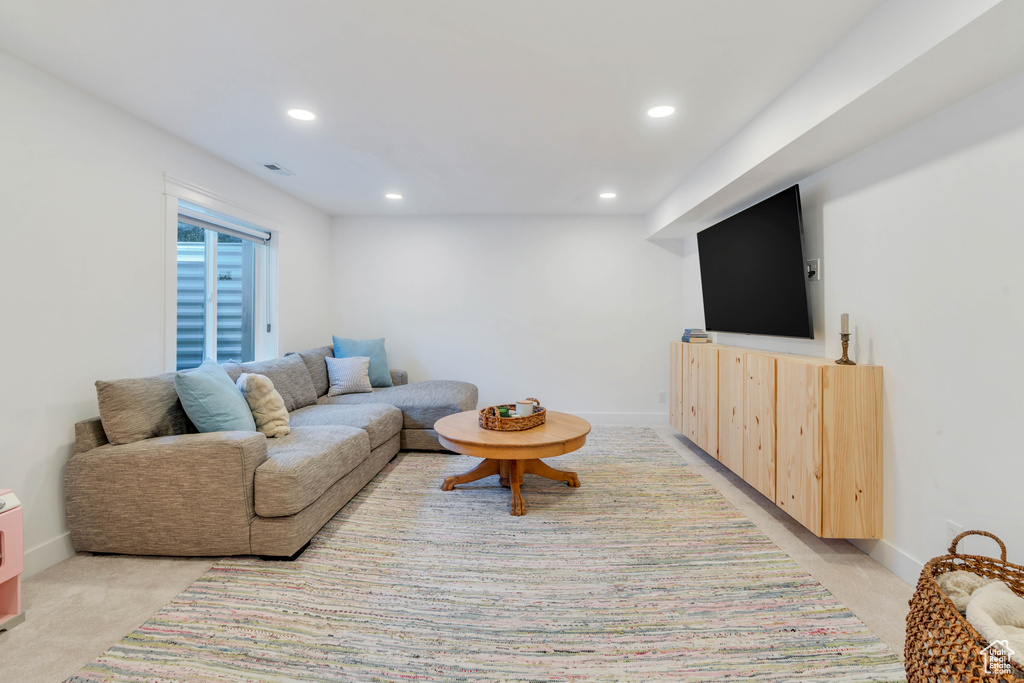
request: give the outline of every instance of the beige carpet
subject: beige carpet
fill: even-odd
[[[213,563],[208,560],[174,560],[149,558],[95,557],[86,555],[73,558],[29,580],[24,590],[28,621],[10,632],[0,635],[0,659],[3,663],[5,681],[61,681],[138,626],[198,577]],[[694,452],[668,428],[659,431],[665,443],[716,487],[778,545],[844,603],[896,652],[902,652],[903,624],[911,588],[845,542],[816,539],[708,457]],[[425,454],[427,458],[445,457]]]

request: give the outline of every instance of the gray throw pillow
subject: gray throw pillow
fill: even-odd
[[[287,411],[292,412],[302,407],[317,404],[317,393],[309,372],[300,356],[290,355],[283,358],[278,358],[241,364],[235,363],[226,363],[224,367],[231,379],[236,382],[242,373],[258,374],[268,377],[282,397]]]
[[[187,416],[181,404],[175,388],[174,379],[177,373],[167,373],[156,376],[108,381],[96,381],[96,385],[101,422],[108,441],[113,444],[127,444],[154,437],[193,433],[197,431]]]
[[[288,356],[295,354],[301,357],[312,379],[317,396],[322,396],[326,395],[330,384],[326,365],[324,361],[325,357],[334,357],[333,346],[323,346],[317,348],[286,354]]]

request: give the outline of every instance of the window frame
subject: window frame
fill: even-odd
[[[165,228],[164,251],[165,276],[163,357],[165,372],[177,371],[177,247],[179,214],[191,215],[204,221],[240,232],[261,232],[271,235],[264,247],[265,254],[256,258],[255,270],[256,290],[254,306],[254,353],[256,361],[278,357],[279,330],[278,325],[278,254],[282,221],[191,184],[165,176]]]
[[[182,291],[181,287],[182,263],[182,243],[180,239],[181,225],[188,225],[202,232],[202,243],[195,242],[202,254],[203,334],[200,357],[213,358],[221,362],[226,355],[221,348],[222,334],[229,335],[232,325],[225,319],[227,327],[221,328],[221,305],[234,308],[220,299],[232,285],[223,292],[220,278],[222,271],[220,259],[232,249],[230,244],[237,244],[240,248],[241,285],[237,293],[241,295],[241,347],[233,359],[241,361],[255,360],[255,341],[258,325],[256,314],[258,288],[264,285],[261,279],[267,242],[271,238],[268,233],[255,234],[211,222],[208,217],[180,207],[178,216],[179,234],[177,261],[178,288],[177,295],[177,369],[182,369]],[[191,344],[187,350],[190,356],[196,352]],[[222,242],[222,237],[230,237],[234,242]]]

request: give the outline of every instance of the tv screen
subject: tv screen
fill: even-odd
[[[799,188],[795,185],[698,233],[697,237],[706,329],[713,331],[806,338],[814,338],[807,292],[807,279],[802,241],[802,221]]]

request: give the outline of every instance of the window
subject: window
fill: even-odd
[[[244,362],[256,359],[261,321],[270,333],[269,314],[263,315],[268,299],[266,282],[269,233],[257,230],[179,207],[177,228],[176,277],[176,370],[195,368],[208,358],[223,362],[231,360]]]

